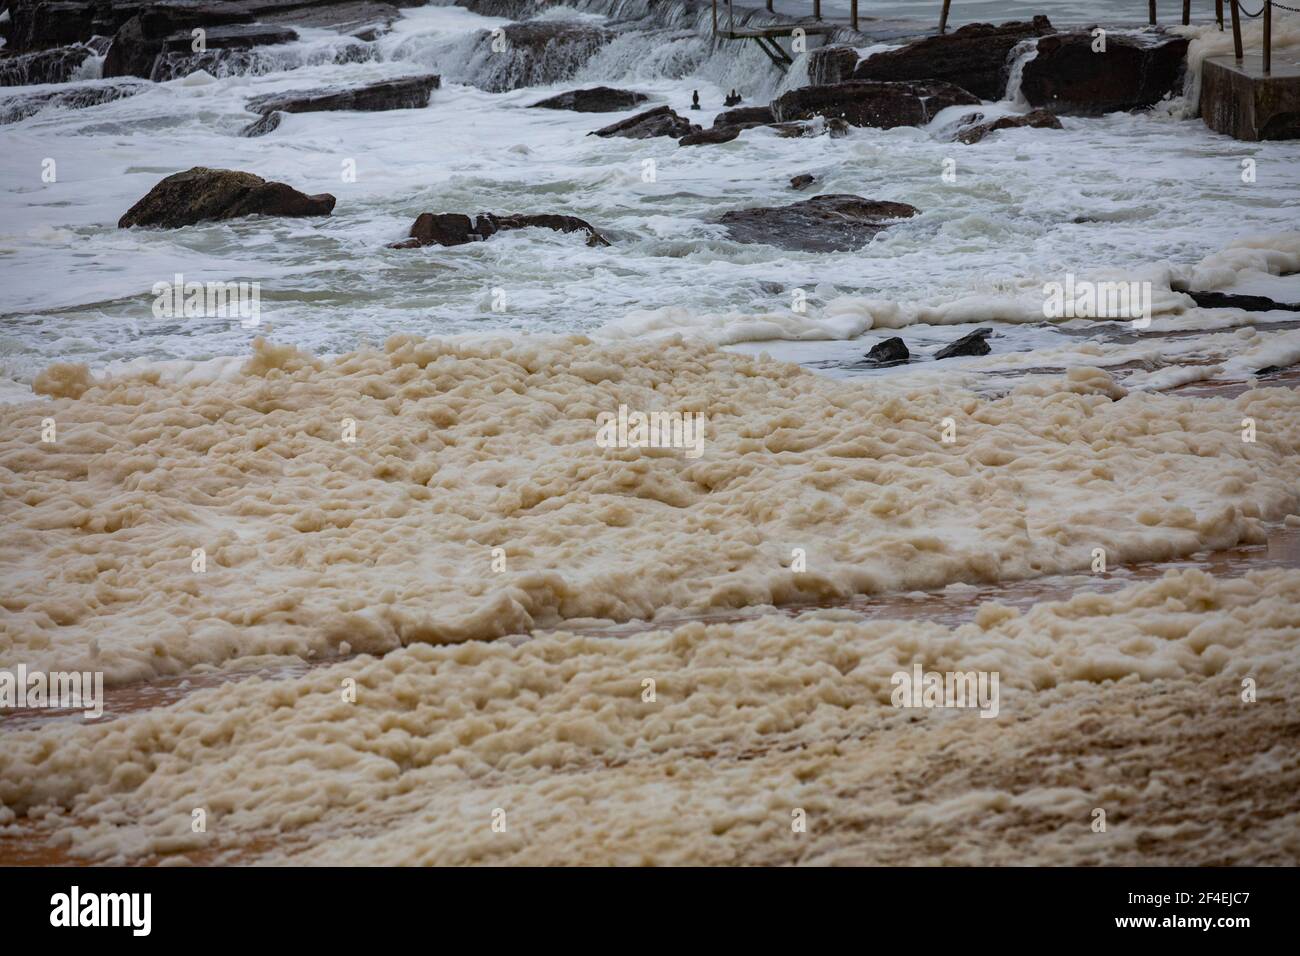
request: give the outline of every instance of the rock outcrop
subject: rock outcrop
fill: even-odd
[[[840,83],[854,78],[853,74],[860,58],[856,49],[846,45],[828,45],[809,51],[807,72],[809,85],[826,85]]]
[[[249,100],[245,107],[254,112],[264,114],[275,112],[297,113],[327,111],[379,111],[427,107],[432,90],[440,88],[440,76],[428,74],[392,80],[381,81],[357,87],[325,88],[296,92],[258,96]]]
[[[905,363],[910,360],[910,352],[903,340],[898,337],[892,337],[874,345],[865,356],[866,362],[877,367],[887,367]]]
[[[700,128],[665,105],[649,110],[594,131],[588,134],[604,137],[621,137],[639,139],[666,136],[677,139],[694,132],[698,132]]]
[[[498,232],[531,227],[546,228],[562,232],[586,232],[587,244],[593,246],[606,246],[610,243],[589,223],[577,217],[545,214],[531,215],[498,215],[487,213],[477,215],[472,221],[468,215],[455,213],[434,214],[426,212],[419,215],[411,227],[408,239],[390,244],[389,248],[402,249],[432,245],[453,246],[486,240]]]
[[[1039,128],[1062,129],[1062,125],[1054,114],[1044,109],[1035,109],[1028,113],[1001,117],[995,120],[965,127],[956,134],[953,140],[969,145],[980,141],[994,131],[1012,128]]]
[[[769,106],[757,106],[753,107],[743,107],[727,110],[720,113],[715,117],[712,126],[716,128],[728,126],[763,125],[774,123],[776,119]]]
[[[810,119],[817,116],[841,119],[851,125],[885,128],[922,125],[929,122],[940,110],[953,105],[977,105],[981,100],[964,89],[945,82],[891,82],[855,80],[837,84],[792,89],[772,102],[772,111],[778,122]]]
[[[337,200],[330,194],[307,195],[283,183],[270,181],[250,173],[240,171],[195,167],[164,178],[120,218],[118,227],[144,226],[174,228],[206,221],[220,221],[251,215],[296,217],[329,215]]]
[[[895,221],[916,215],[920,211],[909,204],[871,200],[852,195],[831,194],[815,196],[811,199],[780,207],[761,207],[729,211],[715,220],[725,226],[731,238],[741,242],[763,243],[787,249],[816,252],[844,251],[859,248]]]
[[[531,104],[532,108],[538,108],[595,113],[621,111],[633,108],[648,100],[646,95],[638,92],[622,90],[606,87],[595,87],[561,93]]]
[[[1188,38],[1162,35],[1155,38],[1108,34],[1106,52],[1096,54],[1092,49],[1093,39],[1090,34],[1080,33],[1045,37],[1037,42],[1037,55],[1024,64],[1020,89],[1027,101],[1035,107],[1044,107],[1055,113],[1095,115],[1150,107],[1180,87],[1188,44]]]
[[[996,25],[985,23],[968,24],[952,32],[928,37],[898,49],[875,54],[858,64],[853,72],[853,79],[885,81],[908,81],[931,80],[948,82],[987,100],[1000,100],[1006,89],[1009,53],[1018,44],[1028,39],[1049,35],[1056,32],[1046,16],[1035,16],[1032,21],[1014,21]]]

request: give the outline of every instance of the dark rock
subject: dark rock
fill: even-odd
[[[126,21],[117,29],[103,65],[103,77],[134,76],[148,79],[152,77],[155,62],[169,43],[185,43],[186,49],[193,40],[191,29],[202,28],[208,36],[228,24],[248,24],[255,18],[248,3],[180,2],[141,4],[138,13]]]
[[[271,132],[278,128],[285,113],[278,111],[274,111],[264,114],[259,118],[241,129],[239,135],[248,138],[261,136]]]
[[[674,112],[669,106],[665,105],[644,112],[594,131],[589,134],[604,137],[620,137],[642,139],[660,136],[668,136],[677,140],[690,133],[699,131],[699,127]]]
[[[850,130],[849,124],[840,118],[832,117],[824,117],[813,121],[774,123],[768,126],[784,138],[812,137],[827,134],[833,137],[845,136]]]
[[[908,362],[910,358],[910,352],[903,340],[898,337],[892,337],[876,344],[869,351],[865,357],[866,361],[880,367],[886,367]]]
[[[1284,366],[1271,365],[1260,369],[1254,372],[1255,376],[1260,377],[1276,374],[1284,370]]]
[[[221,75],[225,64],[235,64],[234,72],[242,72],[250,61],[247,51],[258,47],[277,45],[294,41],[299,37],[295,31],[286,27],[261,24],[235,24],[205,29],[204,40],[205,50],[198,52],[193,51],[194,37],[189,33],[175,34],[163,39],[150,71],[149,78],[156,82],[160,82],[187,76],[201,69],[213,75]]]
[[[853,74],[860,58],[856,48],[844,45],[828,45],[810,51],[808,55],[808,69],[809,85],[827,85],[839,83],[853,78]]]
[[[97,83],[46,92],[19,94],[0,99],[0,125],[19,121],[35,114],[46,108],[82,109],[134,95],[148,89],[148,84],[137,80],[112,83]]]
[[[790,180],[790,185],[792,189],[800,190],[815,182],[817,177],[811,174],[801,174],[794,177]]]
[[[965,90],[944,82],[889,82],[855,80],[831,85],[799,88],[788,92],[772,102],[772,110],[778,122],[810,119],[816,116],[842,119],[851,125],[886,128],[923,125],[931,120],[940,110],[953,105],[977,105],[980,99]]]
[[[267,181],[253,174],[240,171],[195,167],[165,178],[121,217],[117,226],[124,228],[138,225],[174,228],[204,221],[221,221],[248,215],[289,216],[293,217],[330,215],[336,201],[334,196],[327,194],[309,196],[283,183]]]
[[[351,35],[369,42],[388,30],[393,22],[401,16],[399,7],[417,7],[425,4],[428,0],[395,0],[391,2],[375,2],[371,0],[333,0],[310,7],[296,5],[277,12],[266,12],[259,1],[258,19],[262,22],[285,23],[300,27],[314,27],[331,29],[338,33]]]
[[[1203,308],[1233,308],[1245,311],[1257,312],[1278,310],[1285,311],[1300,311],[1300,304],[1279,303],[1265,296],[1244,295],[1216,292],[1188,292],[1187,294],[1195,301],[1197,306]]]
[[[12,19],[7,33],[8,43],[6,49],[16,52],[44,49],[86,42],[96,35],[110,36],[148,4],[141,2],[48,2],[44,0],[16,0],[7,4]]]
[[[373,83],[361,87],[343,88],[329,88],[254,97],[248,101],[245,108],[264,114],[276,111],[294,113],[349,110],[354,111],[380,111],[427,107],[432,90],[440,87],[440,77],[436,75],[423,75]]]
[[[1040,128],[1062,129],[1062,125],[1055,115],[1043,109],[1035,109],[1026,114],[1011,116],[1005,116],[993,121],[964,128],[955,136],[955,140],[968,145],[981,141],[990,133],[1002,129],[1027,127]]]
[[[414,248],[433,244],[451,246],[486,240],[497,232],[532,227],[546,228],[564,232],[587,232],[587,244],[593,246],[608,246],[608,242],[597,230],[584,220],[576,217],[560,215],[508,215],[480,214],[472,221],[468,215],[449,213],[438,214],[422,213],[413,223],[407,240],[392,244],[389,248]]]
[[[1019,43],[1030,38],[1049,35],[1055,31],[1046,16],[1036,16],[1031,22],[1015,21],[996,25],[985,23],[970,24],[952,32],[928,37],[898,49],[875,54],[859,64],[853,72],[854,79],[886,81],[946,81],[985,99],[996,100],[1002,97],[1006,89],[1008,53]]]
[[[904,203],[874,201],[855,195],[817,195],[811,199],[780,207],[761,207],[729,211],[715,220],[725,226],[733,239],[742,242],[764,243],[782,248],[818,252],[844,251],[862,246],[895,220],[910,217],[918,213],[916,208]]]
[[[606,87],[596,87],[562,93],[532,104],[532,108],[541,108],[595,113],[628,110],[644,102],[649,98],[645,94]]]
[[[520,23],[511,23],[501,28],[506,47],[503,52],[492,51],[493,33],[484,30],[480,42],[486,52],[481,63],[486,69],[476,78],[475,85],[489,92],[503,92],[524,87],[560,82],[574,76],[587,61],[614,37],[612,32],[586,22],[545,20],[536,20]]]
[[[683,136],[678,140],[679,146],[688,146],[724,143],[736,139],[743,130],[762,124],[747,124],[718,127],[694,131]]]
[[[1157,37],[1108,35],[1105,53],[1093,53],[1091,34],[1082,33],[1045,37],[1037,42],[1037,55],[1024,65],[1020,90],[1031,105],[1045,107],[1053,112],[1092,115],[1150,107],[1178,88],[1181,82],[1188,43],[1188,38],[1162,35]]]
[[[759,107],[743,107],[724,111],[718,114],[713,121],[713,127],[718,127],[742,125],[761,125],[774,123],[775,119],[769,106],[761,106]]]
[[[964,356],[979,356],[989,354],[991,349],[986,340],[987,336],[991,335],[993,330],[989,328],[980,328],[960,338],[937,351],[934,355],[935,360]]]
[[[0,86],[12,86],[67,82],[81,65],[94,51],[85,43],[76,45],[0,58]]]

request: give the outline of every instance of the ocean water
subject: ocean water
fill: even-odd
[[[245,355],[258,335],[329,355],[402,333],[441,335],[581,332],[624,339],[679,332],[803,361],[830,374],[925,374],[925,365],[871,373],[853,366],[886,326],[907,326],[922,352],[984,324],[995,324],[1003,353],[1055,349],[1051,363],[1015,359],[1011,365],[1169,363],[1190,350],[1203,370],[1236,350],[1237,340],[1205,341],[1126,342],[1125,324],[1041,321],[1042,286],[1067,275],[1151,279],[1156,291],[1155,333],[1238,326],[1246,315],[1190,313],[1168,284],[1225,247],[1294,232],[1300,222],[1300,144],[1239,142],[1211,133],[1176,100],[1145,114],[1063,119],[1065,130],[1009,130],[971,148],[947,141],[964,107],[921,129],[855,129],[844,138],[783,139],[761,128],[724,145],[681,149],[672,139],[603,139],[585,134],[626,114],[584,114],[527,108],[550,92],[601,83],[636,89],[683,112],[698,89],[706,108],[690,118],[707,126],[732,87],[757,104],[802,81],[802,61],[783,78],[751,43],[712,44],[685,29],[708,12],[675,5],[658,6],[646,29],[623,34],[588,61],[549,63],[557,82],[495,93],[521,69],[514,53],[493,53],[488,31],[509,22],[448,5],[405,10],[392,31],[371,43],[307,28],[298,43],[259,51],[233,68],[155,84],[136,96],[81,110],[51,108],[0,128],[0,395],[23,397],[33,376],[52,361],[86,362],[95,369]],[[196,165],[241,169],[339,199],[333,215],[323,219],[253,219],[172,230],[116,229],[116,219],[164,175]],[[735,242],[712,219],[728,209],[783,204],[821,191],[908,202],[922,211],[857,251],[817,255]],[[251,96],[425,73],[444,79],[425,110],[291,115],[268,137],[240,138]],[[587,248],[580,237],[531,229],[456,248],[386,249],[424,212],[565,213],[584,217],[613,240],[610,248]],[[259,282],[262,323],[250,329],[233,320],[155,318],[153,287],[180,273],[186,281]],[[1005,19],[1044,9],[1060,23],[1128,19],[1145,4],[957,3],[961,19]],[[644,5],[591,0],[580,9],[549,5],[541,18],[600,23],[644,10]],[[929,19],[937,3],[871,4],[871,15]],[[950,367],[990,376],[1007,364],[994,358]],[[787,181],[800,172],[819,176],[817,188],[795,194]],[[1268,280],[1257,268],[1228,278],[1235,283]],[[1254,161],[1259,178],[1242,182],[1242,160]],[[1300,299],[1300,291],[1272,285],[1276,298]],[[1270,313],[1249,321],[1284,323],[1290,314]],[[12,97],[57,87],[4,89]],[[1014,111],[1013,96],[985,113]],[[955,182],[941,174],[955,160]]]

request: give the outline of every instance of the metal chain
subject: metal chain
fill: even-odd
[[[1254,13],[1248,12],[1239,2],[1238,7],[1240,14],[1249,19],[1257,18],[1262,16],[1265,7],[1261,6],[1260,10]],[[1300,13],[1300,8],[1291,7],[1275,1],[1272,5],[1287,11]]]

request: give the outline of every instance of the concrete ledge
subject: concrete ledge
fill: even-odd
[[[1203,65],[1200,95],[1200,111],[1206,125],[1216,131],[1240,140],[1251,141],[1300,138],[1300,65],[1292,56],[1280,56],[1276,51],[1273,56],[1272,71],[1267,77],[1262,72],[1262,54],[1249,52],[1239,64],[1231,55],[1207,58]]]

